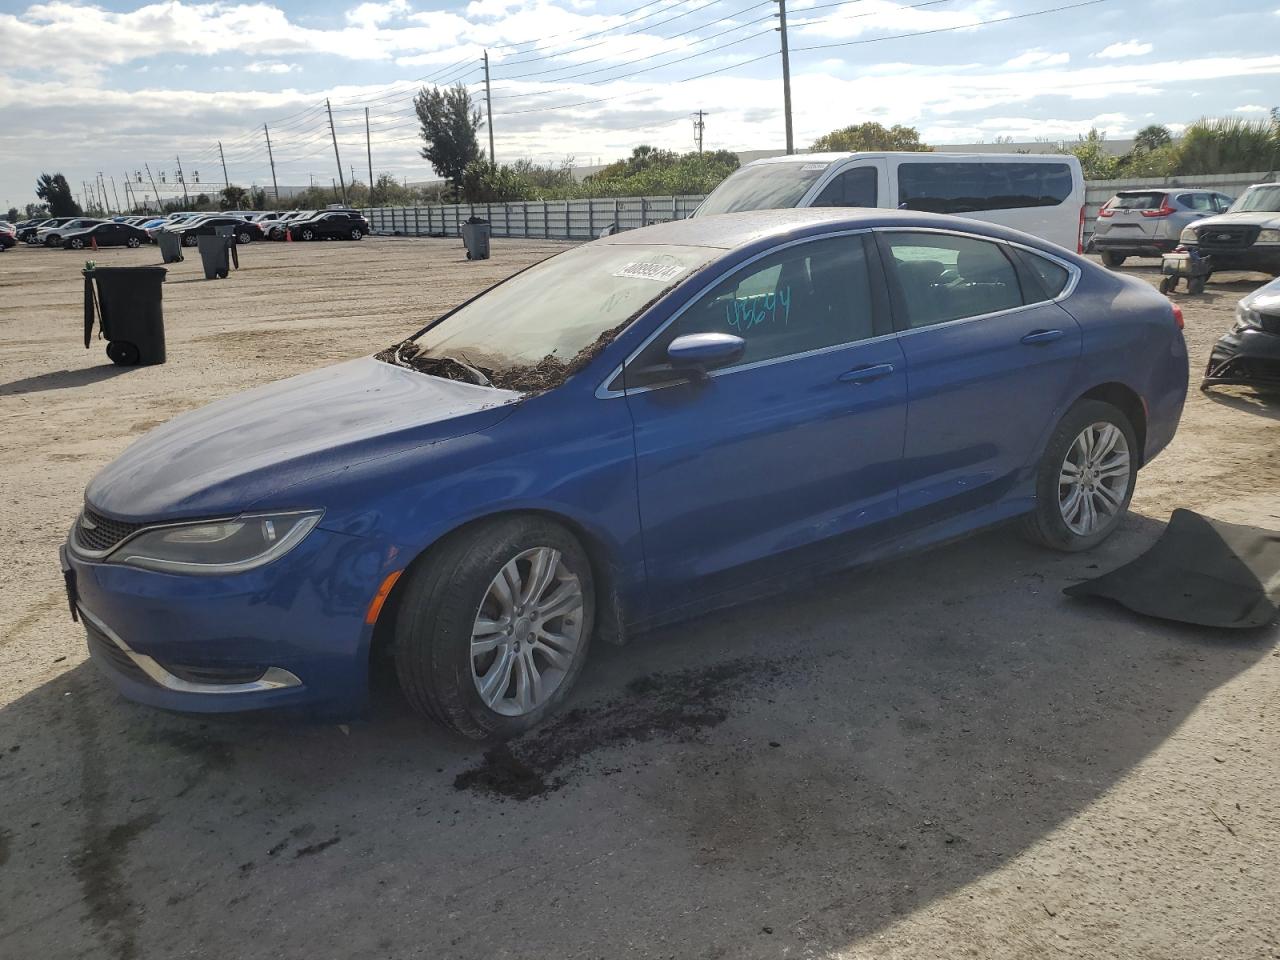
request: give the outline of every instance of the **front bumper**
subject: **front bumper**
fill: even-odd
[[[1280,388],[1280,336],[1263,330],[1248,329],[1238,333],[1230,332],[1219,339],[1213,348],[1200,388],[1217,385],[1240,385],[1271,388]]]
[[[1221,248],[1200,244],[1195,247],[1202,255],[1210,258],[1215,271],[1254,271],[1275,274],[1280,274],[1280,245],[1253,245],[1246,247]],[[1186,248],[1191,249],[1193,245],[1187,244]]]
[[[368,655],[373,629],[363,617],[383,577],[388,553],[367,540],[315,529],[290,553],[254,571],[218,577],[167,574],[82,558],[64,544],[62,558],[69,602],[85,626],[90,655],[125,697],[156,707],[185,712],[217,713],[295,707],[331,717],[359,715],[367,703]]]

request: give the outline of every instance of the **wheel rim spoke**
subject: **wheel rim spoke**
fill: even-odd
[[[581,645],[584,602],[581,580],[565,565],[563,555],[554,548],[543,546],[521,552],[501,566],[490,583],[473,620],[470,654],[473,679],[482,701],[493,711],[506,716],[521,716],[536,710],[553,694],[571,671]]]
[[[1102,421],[1085,426],[1071,444],[1061,465],[1058,484],[1060,514],[1069,531],[1082,536],[1094,534],[1116,519],[1121,512],[1129,490],[1132,470],[1127,439],[1124,433],[1113,423]]]

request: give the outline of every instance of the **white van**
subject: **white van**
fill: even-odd
[[[699,217],[747,210],[835,206],[896,208],[957,215],[1008,226],[1081,253],[1084,220],[1085,186],[1078,159],[1069,155],[981,154],[915,152],[795,154],[757,160],[739,169],[715,188],[693,215]]]

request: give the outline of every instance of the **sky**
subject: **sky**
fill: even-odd
[[[139,194],[176,196],[179,157],[189,186],[213,191],[223,186],[220,140],[230,183],[245,186],[272,184],[263,124],[268,125],[279,184],[328,183],[337,173],[325,99],[330,100],[344,177],[368,181],[364,108],[368,107],[373,171],[419,182],[436,178],[419,154],[411,95],[424,83],[464,82],[483,108],[485,87],[481,59],[488,50],[497,161],[608,163],[643,142],[681,151],[694,149],[692,112],[704,110],[706,149],[779,149],[785,144],[776,0],[372,0],[259,0],[255,2],[0,2],[0,209],[29,203],[40,172],[62,172],[77,193],[100,172],[123,201],[126,178]],[[1229,0],[1219,8],[1184,0],[787,0],[794,123],[797,147],[837,127],[868,120],[913,125],[931,143],[1074,138],[1093,127],[1119,138],[1153,122],[1178,130],[1201,115],[1262,119],[1280,100],[1280,0]]]

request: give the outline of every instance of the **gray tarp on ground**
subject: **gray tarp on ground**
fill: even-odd
[[[1101,597],[1111,599],[1136,612],[1160,618],[1214,627],[1245,628],[1266,626],[1280,615],[1280,533],[1213,520],[1188,510],[1177,509],[1162,535],[1148,551],[1126,565],[1094,579],[1065,588],[1064,593],[1074,597]]]

